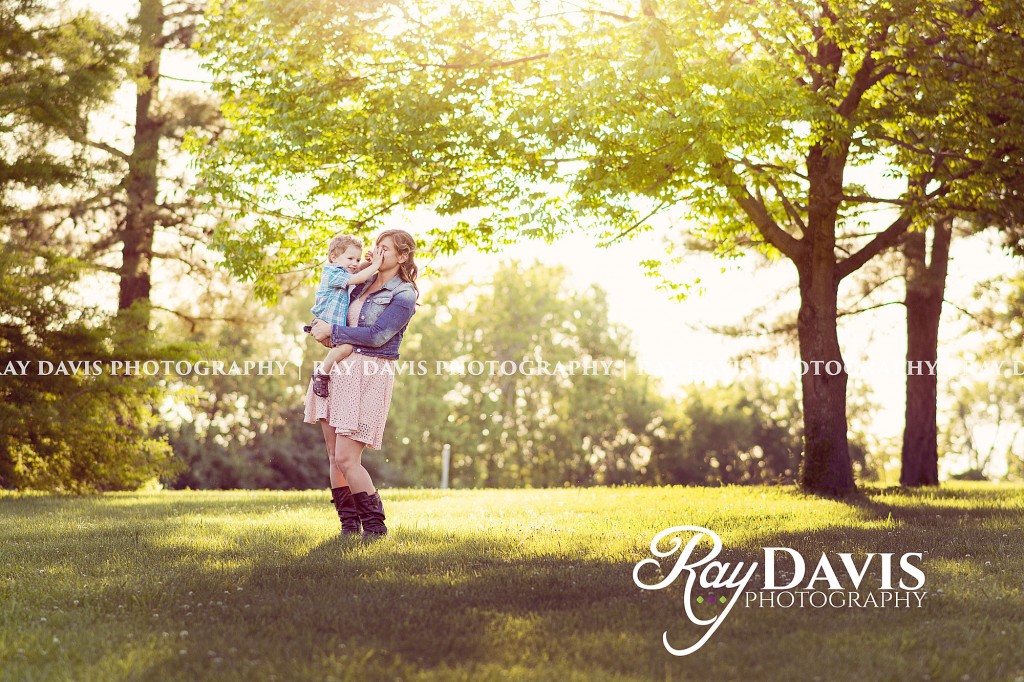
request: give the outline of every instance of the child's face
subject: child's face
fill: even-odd
[[[351,246],[341,254],[335,257],[331,262],[341,266],[353,273],[356,273],[361,257],[361,250],[355,246]]]

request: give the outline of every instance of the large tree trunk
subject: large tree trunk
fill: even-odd
[[[846,393],[848,377],[839,348],[836,324],[837,291],[830,281],[830,271],[820,265],[800,274],[801,303],[798,319],[800,356],[805,368],[802,378],[802,402],[804,418],[804,459],[800,478],[801,486],[809,492],[835,496],[845,495],[855,488],[847,438]]]
[[[804,457],[800,479],[801,486],[810,493],[835,496],[845,495],[855,489],[847,435],[846,399],[847,375],[839,347],[837,331],[837,300],[838,282],[835,253],[835,225],[842,188],[842,175],[845,157],[826,154],[822,148],[813,148],[808,156],[809,206],[806,241],[809,247],[806,257],[797,263],[801,300],[798,321],[800,355],[806,369],[802,376],[802,400],[804,419]]]
[[[120,270],[119,310],[126,310],[138,302],[140,319],[148,328],[151,281],[151,266],[156,219],[157,178],[161,124],[153,112],[158,90],[164,19],[161,0],[141,0],[138,20],[139,30],[137,89],[134,148],[129,161],[128,175],[126,180],[127,210],[123,234],[122,264]]]
[[[937,354],[938,334],[952,231],[952,218],[947,216],[935,222],[931,252],[926,261],[926,232],[912,232],[906,234],[903,249],[906,264],[907,362],[905,428],[902,447],[900,484],[906,486],[938,485],[937,414]]]

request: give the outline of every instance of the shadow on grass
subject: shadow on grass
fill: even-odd
[[[911,562],[925,574],[923,605],[899,609],[801,609],[755,608],[752,617],[775,628],[775,646],[781,650],[805,649],[829,659],[834,670],[820,679],[857,679],[857,669],[864,679],[1003,679],[1012,680],[1024,677],[1024,652],[1013,643],[1024,637],[1020,615],[1024,605],[1019,576],[1024,567],[1024,531],[1021,526],[1020,492],[964,493],[955,491],[925,497],[900,490],[896,500],[878,498],[893,495],[893,491],[878,491],[843,500],[855,508],[862,519],[881,523],[875,528],[857,527],[857,520],[795,532],[766,531],[757,535],[756,542],[762,546],[795,548],[807,562],[804,576],[795,589],[830,590],[825,579],[808,586],[822,553],[827,555],[845,590],[854,589],[836,553],[851,552],[858,567],[864,564],[867,553],[892,553],[891,587],[899,589],[901,580],[916,586],[917,578],[901,569],[900,558],[909,552],[923,555]],[[861,590],[880,590],[882,572],[878,557],[874,557]],[[729,553],[733,560],[756,558],[755,550],[750,547]],[[784,582],[792,577],[792,561],[781,561]],[[757,665],[757,659],[739,648],[749,667]],[[968,498],[971,506],[951,506],[947,502]],[[742,643],[727,634],[721,641]]]
[[[322,533],[332,512],[325,496],[274,494],[273,499],[228,494],[224,501],[202,495],[167,500],[119,498],[35,498],[0,500],[0,515],[15,522],[0,532],[10,566],[18,566],[18,595],[45,589],[46,627],[38,624],[40,614],[18,611],[17,616],[35,624],[17,635],[42,652],[53,635],[74,648],[75,670],[97,670],[134,650],[146,655],[128,677],[146,679],[309,679],[333,670],[338,678],[355,678],[366,668],[391,678],[458,669],[465,679],[488,669],[573,670],[590,679],[667,677],[672,670],[689,679],[810,679],[819,672],[827,679],[919,679],[930,667],[890,670],[896,644],[927,660],[946,654],[956,670],[999,675],[997,654],[971,642],[970,631],[982,622],[1001,622],[1020,609],[1020,598],[995,600],[1006,588],[1000,559],[1020,569],[1024,545],[1015,491],[949,491],[943,495],[869,491],[847,502],[858,514],[824,527],[784,532],[759,527],[749,536],[750,546],[730,548],[727,558],[751,558],[763,546],[793,547],[810,559],[822,552],[928,552],[923,566],[931,586],[965,580],[983,589],[954,592],[922,613],[738,610],[700,658],[673,659],[662,648],[661,635],[667,628],[685,640],[678,590],[651,594],[632,584],[633,560],[604,560],[552,547],[547,554],[524,555],[521,538],[499,526],[449,532],[397,525],[386,539],[372,544]],[[286,530],[262,522],[276,513],[314,515],[318,525],[282,523]],[[194,518],[223,516],[235,523],[195,528]],[[832,646],[830,656],[802,657],[817,646]],[[951,641],[930,629],[929,618],[954,635]],[[102,647],[86,639],[90,632],[104,632]],[[41,657],[38,669],[61,674]],[[872,528],[857,527],[866,520],[880,524]],[[995,662],[971,659],[985,654]]]
[[[946,488],[938,487],[910,488],[891,486],[884,488],[861,488],[852,494],[837,498],[816,496],[802,491],[795,487],[788,488],[785,495],[795,502],[832,502],[862,511],[864,519],[889,520],[923,520],[941,516],[958,515],[976,520],[981,520],[1009,515],[1019,518],[1024,514],[1024,488],[1016,487],[994,489],[990,486],[974,489],[967,487]]]
[[[63,541],[47,536],[46,523],[2,533],[12,543],[12,564],[25,566],[41,559],[47,564],[46,578],[25,571],[47,587],[46,605],[61,609],[43,626],[23,634],[35,642],[25,648],[52,652],[51,635],[73,648],[78,670],[96,670],[115,653],[150,647],[145,668],[131,674],[142,679],[201,678],[233,679],[249,672],[264,680],[273,672],[280,680],[316,677],[335,659],[343,672],[351,660],[373,660],[408,671],[438,668],[529,664],[535,654],[557,661],[561,656],[559,638],[572,637],[572,652],[589,651],[592,662],[579,661],[580,673],[590,670],[597,679],[613,670],[630,673],[630,662],[609,653],[625,639],[655,655],[661,642],[645,629],[638,592],[631,580],[632,564],[562,556],[511,557],[518,553],[518,539],[482,532],[478,535],[454,537],[449,533],[397,528],[385,539],[371,543],[337,536],[304,545],[309,548],[294,554],[295,538],[259,530],[207,548],[201,535],[182,542],[172,541],[177,525],[160,514],[110,517],[109,511],[64,512],[66,521],[98,515],[96,522],[72,523]],[[104,631],[104,646],[75,646],[75,632]],[[220,505],[180,502],[175,505],[184,514],[218,513]],[[104,561],[82,559],[102,553]]]

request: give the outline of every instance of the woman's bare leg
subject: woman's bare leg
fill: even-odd
[[[339,462],[349,483],[362,529],[363,539],[378,539],[387,534],[388,530],[385,524],[385,515],[382,502],[374,487],[370,476],[361,463],[361,455],[365,445],[346,436],[339,435],[336,440],[335,460]]]
[[[366,445],[345,436],[337,435],[335,453],[333,461],[339,465],[343,476],[347,481],[353,494],[361,492],[372,494],[375,490],[370,476],[361,463],[361,454]]]
[[[326,420],[320,420],[326,445],[329,462],[329,471],[331,487],[336,488],[343,487],[349,485],[342,469],[335,455],[338,437],[335,428],[329,425]]]

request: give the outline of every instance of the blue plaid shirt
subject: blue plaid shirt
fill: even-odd
[[[321,319],[333,325],[347,325],[347,316],[350,299],[348,289],[348,284],[352,275],[348,270],[341,266],[333,264],[328,264],[323,267],[321,279],[316,292],[315,302],[312,311],[314,318]]]

